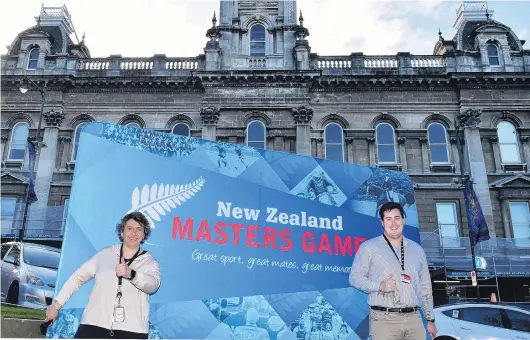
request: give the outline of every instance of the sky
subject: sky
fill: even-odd
[[[42,4],[47,7],[59,7],[65,4],[71,16],[79,40],[86,33],[85,41],[93,57],[107,57],[117,53],[125,57],[150,57],[156,54],[165,54],[169,57],[190,57],[202,54],[207,40],[205,36],[206,30],[211,27],[211,19],[214,11],[219,15],[220,0],[15,0],[4,6],[0,14],[0,53],[4,55],[18,33],[34,25]],[[431,55],[440,29],[445,39],[451,39],[455,33],[453,26],[456,18],[456,11],[462,0],[298,0],[296,9],[303,11],[304,25],[310,32],[308,39],[312,52],[323,56],[348,55],[353,52],[362,52],[366,55],[392,54],[407,52],[418,55]],[[521,40],[530,39],[530,0],[489,0],[488,5],[492,18],[510,27]],[[523,47],[530,49],[530,41]]]

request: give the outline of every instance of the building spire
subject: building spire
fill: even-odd
[[[212,21],[212,27],[215,27],[217,22],[216,13],[214,10]]]

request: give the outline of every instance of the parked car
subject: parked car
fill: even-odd
[[[43,308],[52,303],[60,256],[60,249],[52,247],[37,244],[21,242],[8,242],[1,244],[1,300],[8,303],[21,305],[26,307]]]
[[[510,305],[483,303],[466,303],[441,306],[434,308],[436,324],[438,331],[437,340],[448,340],[452,339],[465,340],[530,340],[530,311]]]

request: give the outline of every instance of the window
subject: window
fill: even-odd
[[[29,137],[29,125],[24,122],[19,122],[13,127],[11,139],[10,149],[9,156],[9,160],[23,161],[25,157],[28,135]]]
[[[260,24],[255,24],[250,30],[250,56],[265,56],[265,27]]]
[[[336,123],[331,123],[326,125],[324,133],[325,135],[325,158],[329,160],[333,160],[342,162],[344,161],[343,136],[343,131],[341,126]]]
[[[8,256],[12,256],[14,258],[15,262],[16,265],[20,264],[20,248],[18,245],[14,245],[11,249],[7,254]]]
[[[429,125],[428,129],[429,149],[430,149],[431,161],[433,164],[442,163],[449,163],[449,156],[447,138],[446,129],[442,124],[438,123],[433,123]]]
[[[514,125],[506,121],[502,121],[497,126],[497,132],[500,150],[501,158],[502,163],[520,163],[520,155],[519,146],[517,140],[517,134]]]
[[[173,127],[172,132],[174,134],[185,136],[190,136],[190,129],[188,125],[184,123],[178,123]]]
[[[25,245],[24,250],[24,261],[25,263],[33,266],[54,269],[58,269],[60,257],[60,252],[46,249],[38,247]]]
[[[508,318],[511,325],[511,329],[514,330],[524,332],[530,332],[530,316],[526,314],[519,312],[511,310],[505,310]]]
[[[137,122],[130,122],[124,125],[127,127],[141,128],[141,125]]]
[[[14,233],[13,228],[15,225],[16,206],[17,200],[16,198],[1,198],[1,220],[2,224],[1,226],[2,230],[2,234],[7,233]]]
[[[498,66],[500,65],[498,49],[497,46],[496,46],[492,44],[488,44],[487,47],[487,52],[489,64],[491,66]]]
[[[517,246],[525,246],[530,247],[530,215],[528,202],[509,202],[510,215],[513,233],[513,237]]]
[[[11,244],[5,244],[1,245],[1,259],[3,259],[7,252],[10,248],[13,245]]]
[[[247,127],[247,146],[258,148],[265,149],[265,135],[266,137],[265,129],[265,125],[260,121],[251,121]]]
[[[456,209],[456,204],[449,202],[445,202],[443,203],[436,203],[436,208],[438,225],[441,243],[444,248],[460,247],[460,237]]]
[[[376,128],[376,137],[377,147],[378,163],[396,163],[395,139],[393,127],[387,123],[380,123]]]
[[[462,311],[462,320],[474,323],[486,325],[496,327],[503,328],[502,316],[500,310],[497,308],[464,308]]]
[[[27,69],[30,70],[35,70],[37,69],[39,54],[39,49],[37,48],[33,48],[29,53],[28,64]]]
[[[79,142],[80,136],[80,129],[88,123],[84,122],[78,125],[75,130],[74,142],[72,154],[72,161],[75,161],[77,156]]]

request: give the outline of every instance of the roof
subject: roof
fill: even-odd
[[[518,41],[519,40],[508,26],[494,20],[482,20],[480,21],[468,21],[464,23],[462,28],[460,28],[456,34],[453,39],[457,44],[457,49],[465,51],[472,51],[476,50],[475,43],[476,31],[481,28],[490,25],[496,26],[504,29],[508,31],[508,43],[512,51],[519,51],[520,49]]]

